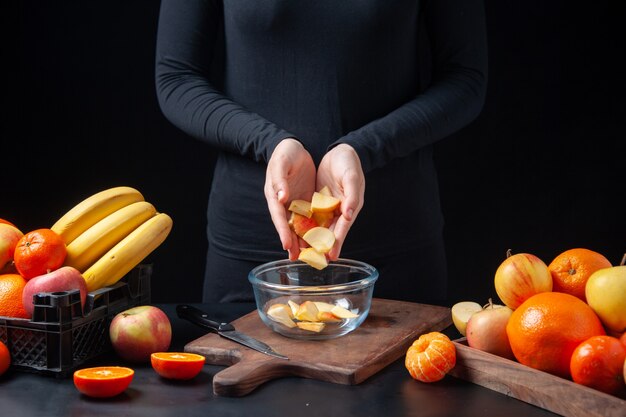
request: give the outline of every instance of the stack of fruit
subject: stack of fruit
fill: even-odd
[[[166,213],[158,213],[152,204],[145,201],[143,195],[134,188],[121,186],[108,189],[93,195],[76,205],[49,228],[43,228],[23,233],[11,222],[0,220],[0,316],[30,318],[33,312],[33,295],[42,292],[54,292],[79,290],[84,305],[87,293],[114,284],[136,266],[165,240],[172,228],[172,220]]]
[[[610,394],[615,394],[625,389],[626,371],[626,257],[620,266],[614,266],[600,253],[582,247],[563,251],[547,265],[535,255],[526,253],[509,254],[496,271],[494,281],[496,293],[504,305],[495,304],[490,300],[485,307],[473,301],[462,301],[452,306],[453,322],[460,333],[467,337],[468,346],[516,361],[522,364]]]

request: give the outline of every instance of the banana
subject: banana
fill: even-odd
[[[136,266],[163,242],[170,232],[173,223],[171,217],[164,213],[157,213],[134,230],[119,242],[85,271],[83,275],[87,285],[87,290],[90,292],[103,287],[113,285]]]
[[[152,217],[156,214],[156,209],[151,203],[144,201],[139,201],[119,209],[96,223],[73,240],[67,247],[67,255],[65,261],[65,265],[71,266],[83,272],[100,258],[116,244],[143,223]]]
[[[133,187],[121,186],[108,189],[97,193],[84,200],[75,206],[59,219],[50,229],[61,236],[67,245],[71,244],[73,240],[90,227],[108,215],[123,207],[135,202],[144,201],[143,195]]]

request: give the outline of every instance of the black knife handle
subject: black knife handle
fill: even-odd
[[[176,309],[178,317],[185,320],[218,333],[222,331],[231,331],[235,330],[233,326],[227,323],[223,323],[217,322],[208,318],[208,315],[199,309],[192,306],[182,304],[184,305],[177,305]]]

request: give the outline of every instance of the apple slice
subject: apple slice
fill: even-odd
[[[328,196],[332,196],[332,194],[328,186],[324,186],[325,187],[321,187],[323,188],[319,190],[319,193]]]
[[[464,301],[456,303],[452,306],[451,311],[453,322],[455,326],[461,335],[465,336],[467,323],[472,315],[477,312],[482,310],[482,306],[476,302],[470,301]]]
[[[312,215],[311,204],[309,201],[296,199],[296,200],[291,201],[290,205],[288,210],[292,212],[297,213],[305,217],[310,218]]]
[[[306,263],[316,269],[321,270],[328,266],[328,262],[325,255],[311,247],[309,248],[302,248],[299,255],[298,259]]]
[[[356,314],[345,308],[336,305],[332,308],[331,313],[335,316],[342,319],[347,319],[354,318],[358,317],[358,314]]]
[[[338,199],[330,195],[326,195],[319,192],[314,192],[311,203],[311,212],[332,212],[340,206],[341,201]]]
[[[299,304],[289,299],[287,303],[290,308],[292,312],[292,316],[293,314],[294,318],[299,308]]]
[[[287,304],[273,304],[275,305],[270,306],[267,312],[268,317],[274,321],[278,322],[290,328],[296,327],[295,323],[292,319],[293,315],[291,309]]]
[[[335,241],[335,236],[333,232],[329,229],[320,226],[309,229],[302,237],[308,244],[319,252],[324,253],[328,253],[334,245]]]
[[[326,323],[320,322],[301,321],[296,323],[299,328],[304,330],[316,332],[318,333],[324,329]]]
[[[317,221],[313,218],[307,218],[307,217],[295,212],[292,212],[290,217],[289,224],[292,229],[298,236],[302,238],[306,232],[315,227],[319,227]]]
[[[313,212],[311,219],[315,221],[317,224],[319,226],[327,228],[330,227],[335,216],[335,212],[315,212],[314,214]]]
[[[313,322],[317,321],[318,313],[319,312],[314,302],[310,301],[306,301],[300,305],[295,315],[295,318],[302,321],[309,321]]]
[[[330,312],[335,305],[326,302],[314,301],[314,303],[320,312]]]
[[[333,323],[340,322],[341,320],[342,319],[336,316],[331,312],[329,311],[318,311],[317,321],[322,322],[329,323]]]

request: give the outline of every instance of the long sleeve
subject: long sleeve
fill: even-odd
[[[247,109],[224,94],[215,81],[210,77],[216,58],[220,52],[220,37],[223,31],[221,20],[222,11],[219,2],[200,0],[162,0],[157,37],[156,63],[155,70],[158,101],[164,114],[170,122],[191,136],[206,142],[218,149],[250,158],[258,162],[267,162],[273,150],[280,140],[294,135],[282,129],[258,114]],[[219,81],[219,75],[213,78]]]
[[[453,133],[468,124],[479,114],[485,100],[487,77],[487,52],[485,18],[482,0],[437,0],[429,2],[423,10],[432,56],[432,82],[427,89],[408,102],[384,116],[350,132],[332,144],[347,143],[355,148],[360,157],[365,172],[385,165],[394,158],[404,157],[413,152]]]

